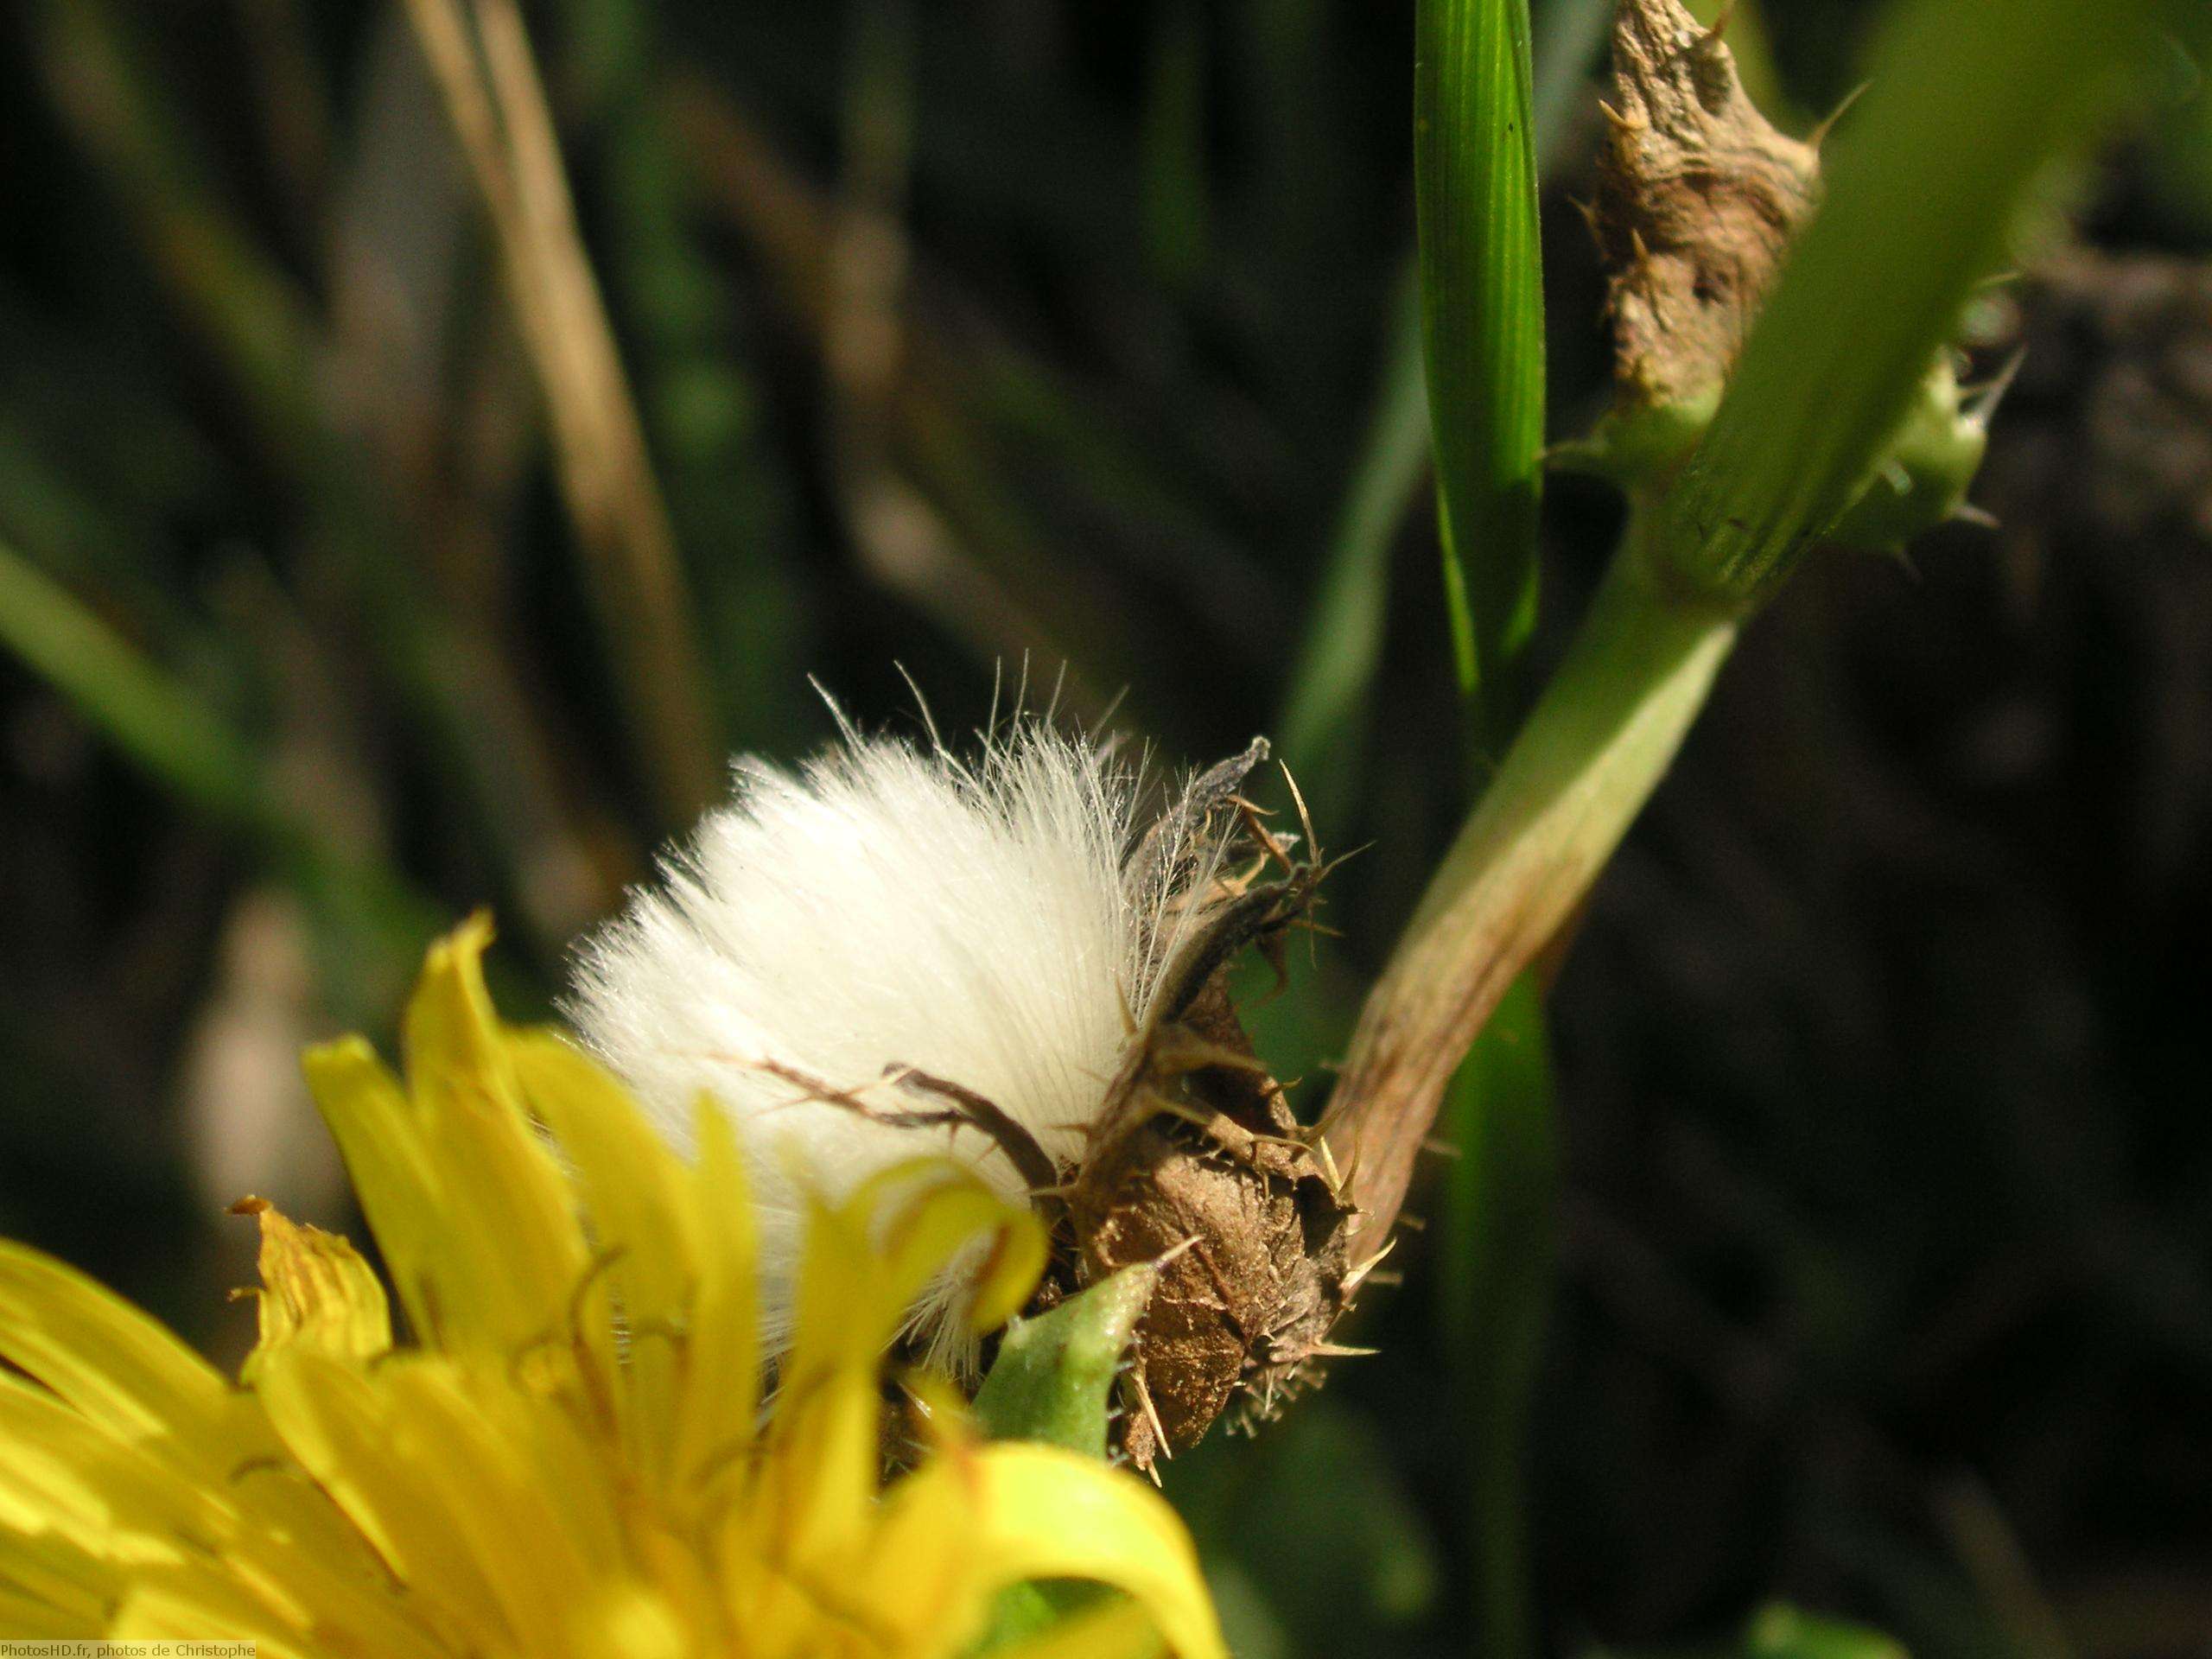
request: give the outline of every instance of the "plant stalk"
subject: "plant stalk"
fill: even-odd
[[[1569,652],[1443,862],[1369,999],[1323,1128],[1360,1211],[1351,1244],[1357,1262],[1382,1247],[1402,1208],[1417,1155],[1453,1070],[1507,990],[1580,902],[1669,765],[1734,642],[1744,612],[1662,582],[1649,557],[1647,521],[1639,512]]]

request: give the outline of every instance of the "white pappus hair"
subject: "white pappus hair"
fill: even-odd
[[[797,774],[750,760],[737,764],[735,791],[582,948],[567,1012],[585,1042],[629,1085],[669,1140],[688,1150],[696,1101],[709,1095],[730,1113],[747,1158],[760,1229],[764,1332],[773,1344],[786,1328],[809,1193],[835,1199],[884,1167],[927,1151],[962,1159],[1018,1203],[1031,1183],[988,1136],[974,1128],[893,1127],[823,1094],[845,1090],[879,1113],[940,1110],[947,1103],[897,1082],[897,1068],[912,1068],[987,1098],[1062,1165],[1071,1164],[1176,950],[1211,910],[1224,838],[1163,818],[1160,833],[1180,842],[1129,861],[1144,783],[1141,766],[1037,716],[1019,715],[985,735],[973,760],[958,759],[931,733],[926,748],[855,732]],[[957,1274],[934,1287],[915,1313],[914,1332],[943,1361],[965,1358],[955,1319],[964,1290]]]

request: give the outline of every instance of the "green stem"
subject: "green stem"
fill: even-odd
[[[1554,1107],[1542,989],[1536,975],[1528,972],[1514,982],[1452,1082],[1444,1109],[1444,1137],[1458,1152],[1443,1198],[1436,1263],[1441,1323],[1465,1446],[1472,1606],[1471,1650],[1487,1659],[1525,1659],[1537,1652],[1528,1541],[1526,1457],[1530,1416],[1552,1286],[1557,1180]]]
[[[1736,638],[1741,611],[1703,601],[1655,576],[1640,518],[1598,594],[1572,648],[1445,860],[1370,999],[1325,1123],[1336,1159],[1346,1170],[1362,1211],[1354,1251],[1377,1249],[1391,1230],[1447,1080],[1494,1007],[1581,900],[1670,763]]]

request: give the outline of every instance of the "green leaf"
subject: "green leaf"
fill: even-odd
[[[0,646],[10,648],[132,759],[210,817],[232,826],[266,831],[275,823],[260,758],[213,709],[143,656],[100,618],[7,545],[0,543]]]
[[[1544,401],[1544,339],[1529,13],[1526,0],[1421,0],[1417,8],[1414,109],[1416,188],[1424,339],[1455,651],[1464,693],[1485,698],[1479,726],[1494,734],[1511,717],[1501,696],[1503,672],[1525,642],[1534,617]]]
[[[1693,583],[1738,604],[1755,602],[1840,518],[1873,479],[1904,416],[1977,284],[2001,265],[2016,213],[2046,163],[2079,138],[2117,71],[2153,44],[2161,0],[1907,0],[1885,31],[1875,57],[1871,87],[1832,149],[1826,201],[1805,232],[1751,337],[1708,435],[1661,506],[1656,542],[1662,558]]]
[[[1443,1139],[1458,1152],[1449,1173],[1439,1254],[1440,1317],[1465,1446],[1478,1651],[1499,1659],[1535,1653],[1526,1537],[1524,1463],[1529,1417],[1552,1284],[1557,1179],[1551,1071],[1541,988],[1533,974],[1524,974],[1506,994],[1453,1080],[1444,1109]]]
[[[1009,1324],[1001,1339],[1000,1351],[973,1403],[976,1418],[991,1439],[1040,1440],[1103,1458],[1106,1452],[1108,1414],[1115,1377],[1153,1290],[1158,1270],[1149,1263],[1125,1268],[1040,1315]]]
[[[1764,1608],[1750,1621],[1741,1650],[1743,1659],[1907,1659],[1906,1649],[1892,1637],[1863,1627],[1807,1614],[1778,1602]]]
[[[334,843],[279,798],[261,752],[187,685],[137,649],[123,634],[7,544],[0,541],[0,650],[10,651],[44,679],[118,750],[212,822],[240,837],[283,874],[309,906],[326,960],[326,993],[337,1006],[370,1018],[386,1010],[442,915],[387,866]]]
[[[976,1419],[991,1439],[1042,1441],[1099,1458],[1106,1456],[1108,1421],[1114,1382],[1159,1275],[1155,1265],[1132,1265],[1036,1317],[1014,1320],[1005,1329],[997,1356],[972,1405]],[[991,1627],[973,1651],[983,1655],[1047,1629],[1094,1600],[1096,1586],[1046,1581],[1014,1585],[1002,1592],[995,1606]]]

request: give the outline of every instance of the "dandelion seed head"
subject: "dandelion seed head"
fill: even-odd
[[[749,760],[737,767],[734,791],[582,950],[567,1012],[584,1039],[629,1085],[672,1142],[685,1145],[698,1097],[710,1095],[732,1116],[753,1172],[761,1230],[764,1319],[772,1341],[789,1316],[791,1284],[809,1195],[838,1198],[883,1168],[927,1152],[967,1161],[1011,1198],[1026,1195],[1028,1181],[990,1138],[974,1128],[893,1126],[880,1116],[941,1110],[946,1103],[886,1075],[911,1067],[987,1098],[1065,1169],[1078,1161],[1106,1090],[1179,944],[1205,922],[1221,849],[1193,825],[1167,827],[1187,842],[1129,858],[1147,791],[1141,766],[1045,719],[1022,715],[985,735],[975,755],[855,732],[797,772]],[[918,1332],[943,1358],[961,1293],[957,1277],[935,1287],[916,1314]]]

